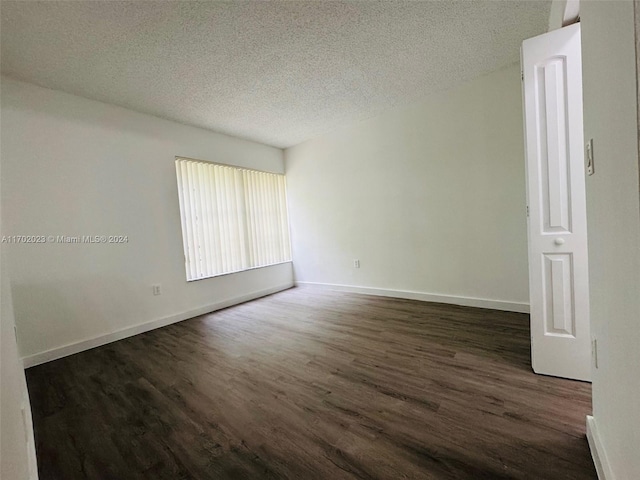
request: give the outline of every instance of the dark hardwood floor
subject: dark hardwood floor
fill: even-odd
[[[338,479],[596,479],[585,435],[585,415],[590,414],[590,384],[534,375],[530,369],[528,315],[396,299],[297,288],[208,315],[202,316],[27,370],[35,427],[40,479],[52,479]]]

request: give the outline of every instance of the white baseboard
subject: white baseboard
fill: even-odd
[[[586,433],[591,453],[599,480],[614,480],[615,478],[613,474],[604,449],[597,427],[596,421],[593,416],[586,416]]]
[[[24,368],[28,368],[116,341],[178,322],[262,297],[268,295],[285,290],[294,286],[293,282],[288,283],[225,300],[191,310],[125,328],[114,332],[83,340],[35,354],[23,357]]]
[[[321,283],[300,281],[295,285],[309,285],[330,290],[364,294],[424,301],[482,308],[523,313],[529,313],[529,303],[522,303],[462,296],[444,295],[402,290],[385,289],[347,285]]]

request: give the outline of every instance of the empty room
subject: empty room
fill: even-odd
[[[1,69],[0,100],[0,476],[2,480],[161,479],[433,479],[640,480],[640,59],[640,2],[634,0],[232,1],[60,1],[0,0]]]

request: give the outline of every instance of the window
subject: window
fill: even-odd
[[[286,198],[285,176],[281,175],[176,157],[176,167],[181,217],[187,281],[196,280],[291,261]]]

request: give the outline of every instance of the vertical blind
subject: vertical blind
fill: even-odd
[[[195,280],[290,261],[291,257],[286,198],[285,176],[182,158],[176,158],[176,166],[187,281]]]

